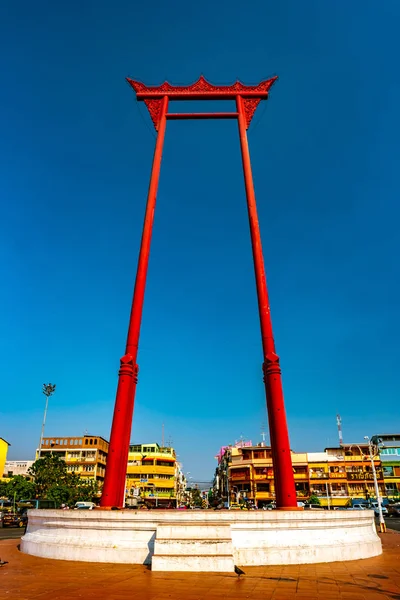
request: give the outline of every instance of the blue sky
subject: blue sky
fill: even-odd
[[[248,131],[277,349],[280,355],[292,448],[313,451],[337,443],[335,413],[342,414],[345,441],[383,431],[398,430],[399,286],[398,204],[400,75],[398,70],[400,5],[396,0],[339,2],[300,1],[160,2],[21,2],[2,5],[0,62],[2,71],[0,158],[2,210],[0,245],[2,259],[0,436],[11,442],[9,458],[31,458],[39,438],[44,402],[42,382],[57,383],[57,393],[51,401],[46,431],[48,435],[81,435],[85,431],[109,437],[119,361],[123,353],[154,142],[154,131],[144,106],[138,103],[124,79],[127,75],[150,84],[194,82],[202,72],[212,83],[255,83],[276,73],[280,76],[267,103],[261,104]],[[256,297],[236,123],[232,121],[169,122],[161,174],[139,354],[140,374],[131,439],[135,442],[161,441],[162,422],[184,465],[197,479],[212,479],[217,448],[243,437],[258,442],[266,418]]]

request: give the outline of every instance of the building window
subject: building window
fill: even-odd
[[[303,475],[307,474],[307,467],[303,466],[299,467],[295,466],[294,468],[293,466],[293,473],[296,474],[303,474]]]
[[[265,452],[263,451],[255,451],[254,454],[254,459],[261,459],[265,458]]]
[[[268,492],[270,491],[270,487],[269,483],[258,483],[256,484],[257,490],[257,492]]]

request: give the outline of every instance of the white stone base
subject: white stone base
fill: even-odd
[[[352,560],[376,556],[382,553],[380,538],[376,534],[373,511],[198,511],[158,510],[142,511],[132,510],[114,511],[96,510],[90,511],[30,510],[27,531],[21,542],[21,550],[28,554],[49,558],[80,561],[139,564],[151,564],[156,570],[182,570],[233,571],[233,565],[246,566],[296,564]]]

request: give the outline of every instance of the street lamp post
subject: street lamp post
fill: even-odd
[[[378,505],[379,519],[380,532],[382,533],[386,532],[386,526],[383,515],[380,495],[375,466],[374,461],[374,455],[372,442],[368,436],[364,436],[364,439],[368,442],[369,452],[369,456],[371,463],[372,470],[374,482],[375,493]]]
[[[44,414],[42,426],[39,446],[38,455],[38,460],[41,456],[41,451],[43,440],[46,420],[47,414],[49,397],[54,394],[56,388],[56,384],[43,384],[42,388],[42,392],[46,397],[45,409]]]

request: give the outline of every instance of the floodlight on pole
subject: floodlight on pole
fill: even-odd
[[[46,396],[46,400],[43,420],[42,425],[40,440],[38,454],[38,460],[41,456],[41,451],[43,440],[46,420],[48,407],[48,403],[50,396],[54,394],[56,389],[56,384],[47,383],[49,384],[43,384],[42,389],[42,393]]]

